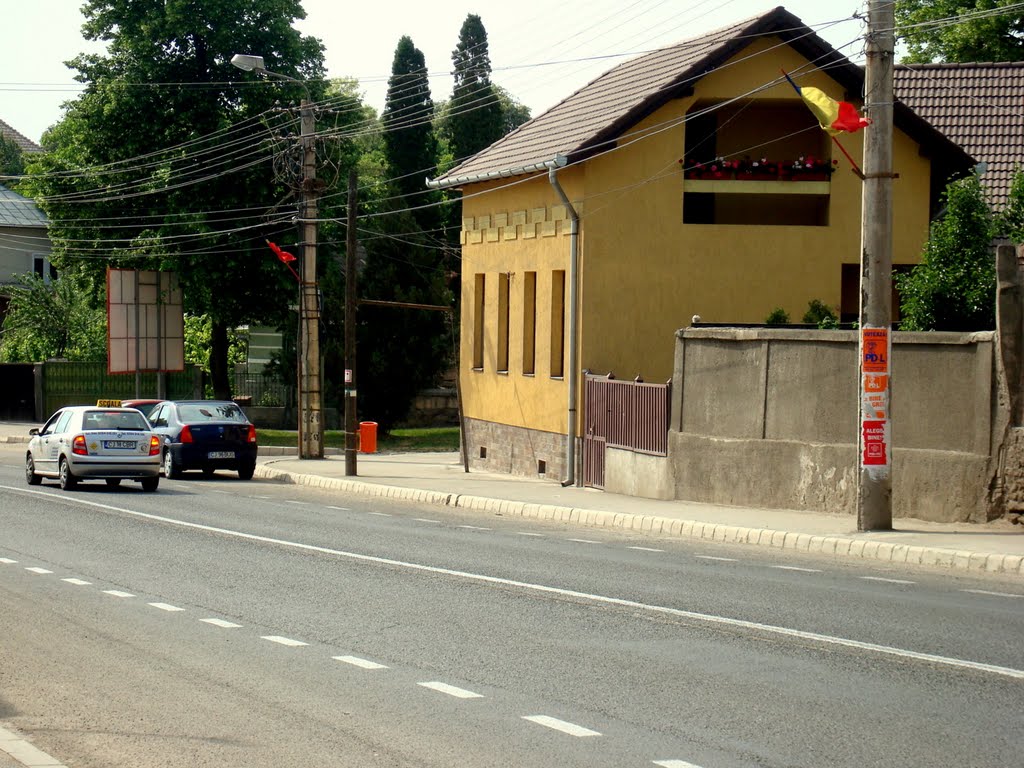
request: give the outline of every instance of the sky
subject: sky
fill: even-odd
[[[768,0],[562,0],[561,4],[538,0],[382,0],[359,4],[336,0],[302,0],[308,17],[297,25],[302,32],[322,39],[329,77],[358,77],[366,102],[381,112],[395,48],[401,35],[409,35],[426,58],[434,101],[451,96],[451,55],[467,13],[479,14],[487,31],[494,82],[506,88],[536,116],[619,62],[639,53],[686,39],[770,10],[779,3]],[[0,118],[35,142],[62,114],[61,103],[74,98],[81,88],[63,62],[80,53],[103,50],[82,37],[81,0],[0,0],[0,17],[3,21],[4,43],[0,47]],[[783,5],[835,47],[855,61],[862,61],[864,23],[853,15],[866,12],[862,0],[790,0]],[[826,29],[817,26],[837,21]]]

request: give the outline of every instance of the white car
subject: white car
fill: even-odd
[[[108,486],[118,486],[123,479],[139,481],[144,491],[156,491],[159,483],[162,441],[152,430],[146,418],[136,409],[88,406],[69,406],[55,412],[41,429],[32,429],[26,457],[25,473],[28,485],[39,485],[44,478],[57,479],[64,490],[71,490],[82,480],[105,480]]]

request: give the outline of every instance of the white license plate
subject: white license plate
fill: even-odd
[[[104,448],[109,449],[125,449],[134,450],[136,447],[136,441],[116,440],[104,441]]]
[[[231,451],[214,451],[208,453],[208,459],[231,459],[235,458],[235,453]]]

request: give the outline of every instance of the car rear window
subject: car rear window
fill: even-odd
[[[179,418],[182,423],[199,423],[207,421],[229,421],[243,423],[247,422],[245,415],[239,407],[233,403],[197,403],[195,404],[183,404],[179,406]]]
[[[131,410],[119,411],[90,410],[83,413],[83,430],[148,430],[149,427],[141,413]]]

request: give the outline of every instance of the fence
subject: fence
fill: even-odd
[[[136,397],[136,376],[132,374],[109,374],[105,362],[51,362],[42,363],[41,395],[36,402],[36,420],[43,420],[56,410],[67,405],[84,404],[93,404],[99,399],[130,399]],[[200,396],[200,371],[193,366],[186,366],[185,371],[166,374],[166,398],[171,399],[187,399]],[[157,373],[141,373],[139,396],[145,398],[157,397]]]
[[[287,385],[281,382],[279,377],[257,372],[251,372],[246,366],[240,366],[232,372],[231,392],[233,398],[250,398],[251,405],[271,407],[285,406],[294,401],[293,386]]]

